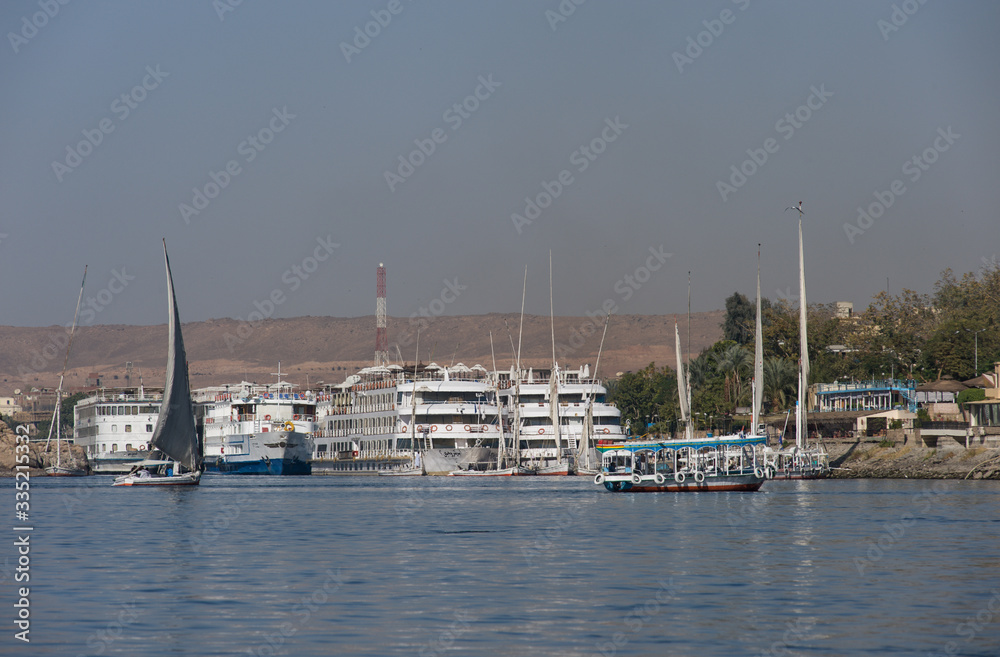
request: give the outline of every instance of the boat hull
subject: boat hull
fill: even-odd
[[[78,469],[73,469],[57,466],[53,466],[44,469],[47,476],[68,477],[83,476],[87,476],[88,473],[84,470]]]
[[[679,483],[670,479],[666,479],[663,484],[657,484],[653,481],[644,480],[638,484],[625,480],[617,481],[603,481],[604,487],[611,492],[627,492],[632,493],[655,492],[724,492],[728,491],[743,492],[754,492],[760,489],[766,479],[751,473],[741,475],[730,475],[708,476],[702,482],[697,482],[692,478],[688,478],[683,482]]]
[[[449,476],[480,477],[507,477],[514,476],[518,474],[517,468],[504,468],[506,469],[477,471],[473,470],[457,470],[449,473]]]
[[[221,474],[256,475],[288,476],[305,475],[311,474],[312,470],[310,462],[293,459],[276,459],[260,458],[255,460],[251,459],[242,459],[238,457],[221,457],[213,461],[206,461],[206,467],[208,471],[217,472]]]
[[[201,472],[189,472],[176,475],[167,476],[163,475],[150,475],[146,476],[126,475],[117,477],[112,486],[128,486],[132,487],[153,486],[191,486],[200,484]]]
[[[217,438],[207,442],[208,454],[216,453],[216,449],[223,453],[213,458],[206,459],[206,466],[210,471],[222,474],[284,476],[310,475],[312,470],[309,459],[311,451],[311,441],[306,434],[290,431],[288,432],[266,432],[254,434],[240,434],[225,436],[220,443]]]

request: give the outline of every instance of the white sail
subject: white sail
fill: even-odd
[[[753,402],[752,419],[752,431],[756,433],[759,425],[763,398],[763,353],[762,330],[761,294],[760,285],[760,254],[758,250],[757,287],[755,337],[754,372]]]
[[[678,396],[680,407],[681,419],[686,425],[690,419],[690,414],[688,404],[688,399],[685,382],[685,377],[681,351],[681,346],[678,326],[675,321],[675,345],[677,368],[677,380]]]
[[[186,358],[169,261],[164,240],[164,254],[166,267],[168,296],[168,351],[165,386],[159,414],[150,442],[154,447],[192,471],[197,471],[201,463],[189,384]]]
[[[798,412],[801,427],[797,428],[797,447],[802,447],[803,434],[807,435],[807,418],[806,405],[808,392],[809,366],[807,331],[807,305],[804,266],[802,226],[802,222],[800,217],[799,222],[799,250],[800,334],[800,372]]]

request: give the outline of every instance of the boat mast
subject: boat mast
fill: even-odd
[[[692,396],[690,373],[691,339],[691,273],[689,270],[688,275],[688,301],[687,324],[687,367],[685,375],[685,382],[687,403],[689,411],[689,418],[685,428],[685,436],[688,440],[693,438],[693,419]]]
[[[752,436],[757,434],[759,424],[763,398],[763,356],[762,333],[760,276],[760,244],[758,244],[756,316],[755,337],[754,373],[752,423]]]
[[[799,262],[800,322],[800,361],[797,412],[796,446],[801,449],[807,440],[808,426],[806,405],[807,399],[803,396],[808,394],[809,361],[807,333],[807,306],[803,248],[802,220],[800,212],[798,231]]]
[[[552,351],[552,362],[550,376],[550,414],[553,425],[554,438],[556,450],[556,463],[562,463],[560,414],[558,401],[559,379],[558,367],[556,359],[554,328],[553,283],[552,260],[552,253],[550,248],[549,258],[550,280],[550,320]]]
[[[592,384],[587,394],[587,403],[586,410],[588,421],[584,431],[584,440],[580,448],[581,452],[584,456],[585,466],[588,469],[592,467],[591,456],[590,441],[595,430],[593,422],[593,390],[599,383],[598,375],[601,356],[608,326],[610,318],[610,310],[607,314],[593,376],[592,379]]]
[[[497,470],[503,469],[506,449],[503,427],[503,421],[499,399],[499,378],[496,366],[495,354],[492,331],[489,331],[491,350],[491,356],[493,367],[493,374],[495,393],[495,400],[497,408],[497,416],[500,434],[499,437],[498,447]]]
[[[48,451],[51,438],[54,429],[56,433],[57,468],[61,467],[61,443],[60,439],[61,435],[61,414],[62,388],[68,363],[68,358],[77,322],[86,280],[87,266],[85,267],[77,304],[64,358],[64,362],[59,382],[56,393],[56,401],[53,418],[50,424],[45,450]]]
[[[516,361],[515,370],[516,374],[515,389],[515,423],[513,431],[514,441],[514,449],[515,465],[520,466],[520,422],[519,407],[520,403],[519,392],[519,387],[521,375],[521,368],[520,361],[523,332],[523,322],[526,292],[526,288],[527,266],[526,265],[524,274],[522,294],[522,302],[519,329],[519,337],[516,355]]]
[[[685,388],[685,373],[682,359],[681,346],[678,326],[675,320],[675,347],[677,367],[677,381],[678,397],[681,415],[681,419],[685,427],[685,434],[687,434],[687,427],[690,421],[690,411],[688,405],[688,400]]]
[[[416,340],[414,370],[411,395],[411,420],[410,424],[411,436],[411,450],[413,462],[415,461],[417,452],[416,441],[416,426],[415,422],[416,410],[417,372],[419,361],[419,339],[420,329],[418,325]]]

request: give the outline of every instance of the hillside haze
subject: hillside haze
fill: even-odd
[[[353,318],[305,317],[266,320],[255,325],[226,318],[183,324],[192,388],[243,381],[272,382],[280,360],[283,379],[302,386],[342,382],[346,376],[374,361],[375,316]],[[490,332],[498,369],[508,369],[513,361],[512,341],[517,346],[519,314],[492,314],[419,319],[388,318],[390,361],[413,363],[419,327],[419,359],[424,363],[482,365],[492,370]],[[133,362],[135,384],[140,372],[144,385],[162,386],[166,355],[166,326],[97,325],[78,328],[72,344],[65,385],[67,389],[83,388],[90,373],[102,373],[105,386],[124,385],[125,362]],[[686,315],[614,315],[610,320],[598,375],[605,377],[642,368],[653,362],[674,367],[674,321],[680,325],[683,351],[687,349]],[[14,390],[57,385],[65,354],[67,329],[54,327],[0,327],[0,395],[11,395]],[[564,368],[596,363],[604,322],[603,317],[556,317],[555,322],[556,358]],[[549,317],[526,314],[521,341],[523,365],[547,368],[553,356]],[[692,314],[690,346],[695,355],[721,338],[722,311]]]

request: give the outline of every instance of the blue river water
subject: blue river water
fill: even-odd
[[[110,477],[31,480],[30,645],[14,640],[13,536],[2,553],[5,619],[0,654],[63,655],[599,655],[1000,655],[1000,482],[893,480],[832,480],[766,483],[759,493],[612,494],[585,478],[250,477],[206,475],[201,486],[182,490],[110,488]]]

